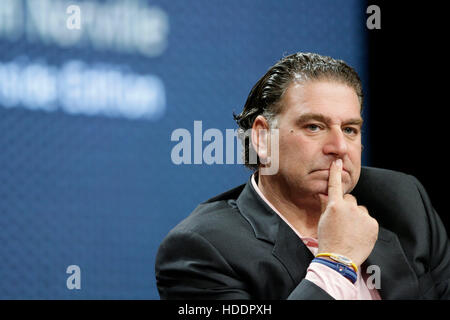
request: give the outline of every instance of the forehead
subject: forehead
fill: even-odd
[[[348,85],[333,81],[309,81],[305,83],[300,83],[294,82],[290,84],[281,101],[282,105],[281,115],[286,117],[296,117],[302,114],[309,113],[321,113],[333,119],[340,119],[360,117],[361,106],[357,95],[354,89]]]

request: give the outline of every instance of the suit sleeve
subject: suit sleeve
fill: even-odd
[[[246,299],[250,299],[251,297],[243,281],[239,279],[231,267],[214,246],[202,236],[197,233],[189,231],[179,231],[169,233],[159,248],[156,260],[155,270],[157,285],[161,299]]]
[[[425,207],[429,224],[430,232],[430,245],[429,268],[429,273],[434,284],[434,292],[437,298],[449,300],[450,298],[450,248],[448,236],[444,225],[432,205],[428,195],[421,183],[414,177],[413,178],[418,189]],[[427,292],[424,292],[424,298],[427,298]]]
[[[239,277],[219,251],[205,238],[199,234],[191,231],[178,231],[169,233],[159,248],[155,265],[155,270],[157,285],[161,300],[176,300],[195,299],[212,300],[259,299],[251,291],[245,281]],[[329,300],[334,299],[318,286],[304,278],[286,299],[291,300]]]

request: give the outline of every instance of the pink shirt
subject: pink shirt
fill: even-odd
[[[381,300],[381,297],[376,289],[369,289],[366,284],[366,282],[368,275],[366,274],[362,276],[360,267],[358,270],[356,284],[351,283],[347,278],[328,267],[319,263],[312,262],[307,269],[306,279],[312,282],[321,288],[334,298],[338,300]],[[285,218],[266,198],[262,193],[256,183],[254,175],[252,175],[251,181],[254,188],[259,195],[289,226],[299,237],[304,243],[314,256],[317,254],[318,248],[318,243],[317,239],[305,237],[302,237]]]

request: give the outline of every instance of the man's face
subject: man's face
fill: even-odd
[[[327,194],[330,164],[339,157],[343,161],[342,182],[344,193],[350,192],[355,186],[360,176],[361,164],[361,133],[362,119],[360,115],[360,104],[355,90],[347,85],[332,81],[312,81],[301,84],[293,82],[288,88],[282,100],[282,110],[278,117],[279,139],[279,166],[278,177],[287,188],[286,191],[295,196],[318,196],[318,194]]]

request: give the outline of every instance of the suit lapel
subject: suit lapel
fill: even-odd
[[[419,298],[419,286],[417,277],[406,257],[397,235],[391,231],[381,226],[386,217],[396,213],[387,208],[382,193],[374,195],[374,187],[372,183],[373,179],[370,178],[368,169],[363,167],[361,171],[361,176],[357,185],[352,193],[358,200],[358,204],[364,205],[368,208],[370,215],[376,219],[380,224],[378,238],[373,250],[364,264],[361,271],[370,276],[373,272],[367,272],[367,267],[371,265],[379,266],[381,287],[378,291],[382,299],[415,299]]]
[[[291,228],[262,200],[254,189],[249,180],[236,201],[238,207],[242,215],[251,225],[257,238],[274,244],[272,254],[284,265],[293,281],[295,286],[305,277],[308,266],[314,257],[311,252]],[[372,265],[379,266],[381,287],[378,291],[382,299],[415,299],[419,298],[418,285],[418,280],[403,251],[397,236],[389,230],[380,227],[377,241],[370,255],[361,268],[369,277],[373,272],[368,272],[367,268]],[[371,215],[376,211],[368,207]]]
[[[368,270],[369,266],[378,266],[380,273],[380,288],[377,288],[382,299],[386,300],[405,299],[403,300],[416,299],[419,297],[419,287],[417,278],[402,249],[397,236],[388,230],[380,227],[379,235],[373,250],[364,264],[361,271],[370,276],[375,276],[374,272],[377,268],[372,268]],[[290,227],[280,219],[278,233],[272,254],[279,259],[286,268],[292,279],[294,284],[298,284],[306,275],[307,268],[314,257],[310,250],[309,250]]]
[[[380,280],[381,288],[377,288],[382,299],[390,300],[401,299],[416,299],[419,297],[418,286],[418,280],[412,268],[408,262],[400,244],[397,236],[389,230],[380,227],[379,232],[378,239],[371,253],[366,261],[363,265],[361,271],[370,276],[375,275],[373,270],[367,270],[368,266],[378,266],[374,270],[379,270],[380,274]]]
[[[250,180],[248,182],[236,201],[239,209],[242,215],[251,225],[257,238],[274,244],[272,254],[284,265],[292,279],[294,285],[297,285],[306,274],[307,268],[314,256],[292,229],[262,200],[254,189]]]
[[[283,221],[279,218],[279,227],[277,237],[272,254],[284,265],[293,281],[294,285],[297,285],[306,275],[307,268],[314,257],[310,250],[306,246],[292,229]]]

